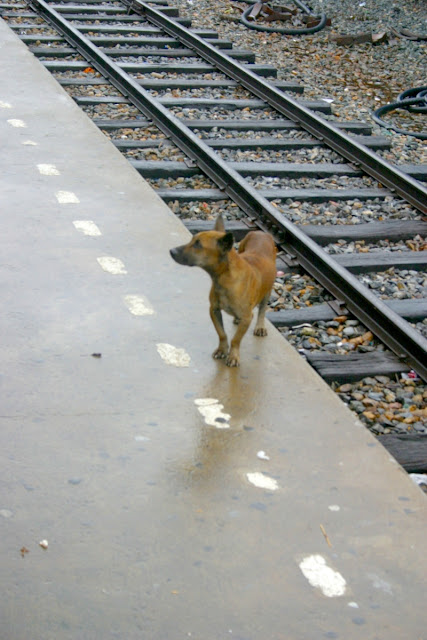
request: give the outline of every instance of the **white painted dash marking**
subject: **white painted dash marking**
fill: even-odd
[[[223,412],[224,405],[214,398],[200,398],[194,400],[199,412],[203,417],[206,424],[210,426],[213,426],[219,429],[226,429],[230,427],[229,422],[231,418],[231,415]]]
[[[124,263],[120,259],[110,256],[103,256],[97,258],[97,260],[103,270],[113,275],[123,275],[127,274]]]
[[[38,143],[34,141],[30,140],[27,140],[22,142],[22,145],[29,146],[38,146]]]
[[[248,481],[256,487],[268,490],[274,491],[278,489],[279,485],[275,479],[260,472],[254,472],[252,473],[248,473],[246,474]]]
[[[74,220],[73,223],[74,227],[85,235],[90,236],[101,236],[102,234],[98,227],[93,221],[89,220]]]
[[[51,176],[54,175],[61,175],[59,171],[54,164],[38,164],[37,167],[41,175]]]
[[[159,354],[163,361],[172,366],[179,367],[188,367],[191,361],[189,354],[182,348],[178,348],[172,345],[165,343],[157,343],[157,350]]]
[[[124,297],[125,303],[131,313],[136,316],[142,316],[153,315],[155,312],[148,300],[144,296],[138,295],[128,295]]]
[[[67,191],[62,191],[62,190],[55,193],[57,200],[60,204],[76,204],[80,202],[78,198],[73,192]]]
[[[12,106],[10,103],[3,101],[0,100],[0,108],[5,108],[9,109],[13,107]]]
[[[8,119],[7,121],[12,127],[19,128],[25,128],[28,126],[27,125],[23,120],[17,119]]]
[[[343,596],[346,591],[346,582],[342,575],[328,566],[324,557],[318,554],[305,557],[298,565],[311,586],[320,589],[325,596],[330,597],[336,597]]]

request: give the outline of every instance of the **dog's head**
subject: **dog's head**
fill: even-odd
[[[218,215],[214,230],[210,231],[201,232],[195,235],[189,243],[174,248],[170,250],[171,256],[177,263],[188,266],[198,266],[211,273],[216,271],[221,263],[225,262],[228,252],[232,249],[234,241],[232,233],[225,231],[222,217]]]

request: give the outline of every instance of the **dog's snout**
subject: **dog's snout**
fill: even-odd
[[[173,259],[178,262],[180,261],[180,257],[182,254],[182,248],[183,247],[180,246],[170,249],[170,254]]]
[[[180,264],[187,264],[187,260],[185,258],[183,250],[184,250],[186,245],[182,245],[182,246],[175,247],[171,249],[170,250],[170,254],[174,261]]]

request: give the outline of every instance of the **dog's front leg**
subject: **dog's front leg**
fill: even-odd
[[[210,316],[218,335],[219,339],[219,344],[217,349],[212,354],[213,358],[218,359],[226,358],[228,351],[228,340],[224,329],[221,310],[217,304],[215,300],[212,300],[210,308]]]
[[[227,366],[232,367],[236,367],[240,366],[240,343],[243,337],[247,331],[251,322],[252,318],[252,312],[248,315],[241,318],[236,330],[235,334],[232,339],[229,353],[226,362]]]

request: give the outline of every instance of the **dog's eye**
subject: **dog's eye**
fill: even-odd
[[[198,249],[202,248],[201,247],[201,244],[199,240],[198,239],[194,242],[193,247],[193,248]]]

